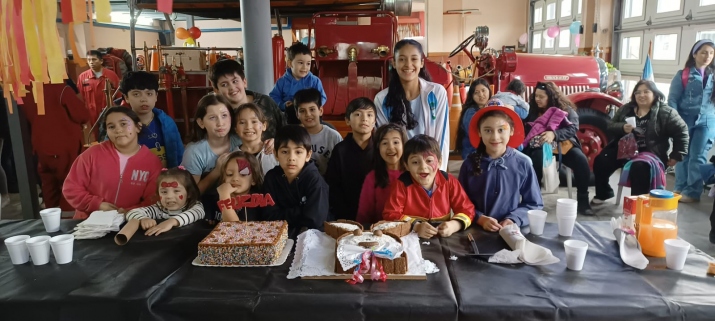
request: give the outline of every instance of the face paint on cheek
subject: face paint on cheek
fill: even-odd
[[[423,154],[423,158],[427,159],[430,156],[434,158],[434,160],[432,164],[430,164],[430,166],[432,169],[432,170],[436,172],[438,167],[437,156],[434,154],[430,152],[424,152]]]
[[[184,198],[184,196],[183,195],[179,195],[178,199],[179,198],[181,200],[185,199]]]

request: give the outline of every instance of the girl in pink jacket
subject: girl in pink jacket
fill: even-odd
[[[107,110],[104,119],[104,123],[109,140],[91,147],[80,155],[74,162],[66,179],[63,186],[63,193],[69,204],[76,209],[74,219],[85,219],[94,211],[102,211],[117,210],[123,213],[134,208],[151,205],[156,191],[156,181],[162,167],[160,160],[146,147],[138,144],[138,135],[142,129],[140,121],[136,113],[129,108],[119,107],[112,107]]]

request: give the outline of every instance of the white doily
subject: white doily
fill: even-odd
[[[335,240],[324,233],[317,230],[308,230],[298,236],[295,254],[291,267],[287,276],[288,279],[293,279],[298,277],[319,276],[325,276],[346,275],[334,273],[335,263]],[[412,275],[423,276],[427,274],[437,273],[439,270],[433,262],[423,259],[419,243],[419,239],[416,233],[412,233],[401,238],[403,243],[403,249],[407,253],[408,261],[408,270],[406,275]]]

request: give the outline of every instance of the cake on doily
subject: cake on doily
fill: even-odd
[[[370,228],[371,231],[381,230],[385,233],[393,234],[399,237],[402,237],[410,233],[412,227],[409,222],[401,221],[380,221],[373,224]]]
[[[265,222],[220,222],[209,235],[204,238],[198,245],[198,257],[203,264],[228,266],[233,265],[271,265],[279,258],[286,243],[288,226],[287,221],[269,221]]]
[[[356,230],[364,230],[363,226],[359,223],[354,221],[341,219],[340,220],[329,222],[324,222],[324,232],[328,235],[335,239],[337,239],[341,236],[347,233],[351,233]]]
[[[340,262],[347,260],[354,256],[346,255],[345,251],[348,246],[353,250],[357,247],[361,247],[366,251],[372,249],[372,250],[391,251],[396,257],[390,259],[379,257],[375,257],[383,267],[383,271],[387,274],[406,274],[408,267],[407,254],[402,248],[402,242],[399,236],[389,233],[383,233],[380,229],[374,232],[363,232],[360,230],[356,230],[351,233],[347,233],[338,238],[336,243],[335,273],[351,273],[354,266],[346,271],[343,267],[343,263],[347,264],[350,262]]]

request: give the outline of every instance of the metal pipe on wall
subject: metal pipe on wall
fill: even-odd
[[[190,15],[186,16],[186,28],[187,30],[195,26],[194,21],[194,17],[193,15]]]
[[[266,53],[272,52],[271,16],[270,1],[240,0],[241,21],[243,30],[244,42],[244,48],[245,74],[252,90],[263,93],[267,93],[271,91],[274,85],[273,76],[273,68],[272,55]]]
[[[135,29],[136,19],[134,12],[136,4],[136,0],[128,0],[129,9],[130,13],[130,38],[131,46],[132,66],[132,70],[138,70],[137,63],[135,45],[135,41],[136,33]],[[144,57],[147,59],[149,57]]]

